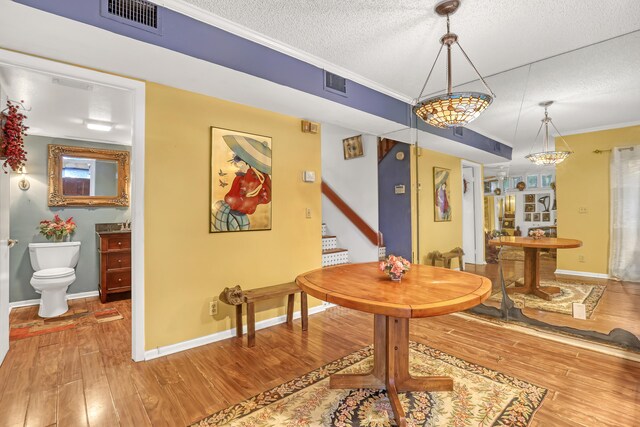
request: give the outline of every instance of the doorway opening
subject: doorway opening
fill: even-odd
[[[136,361],[144,360],[144,160],[145,83],[14,52],[0,50],[0,100],[4,108],[7,101],[19,102],[30,128],[25,139],[27,150],[26,174],[20,177],[13,172],[3,182],[0,205],[11,207],[2,218],[0,241],[2,261],[0,265],[0,322],[2,328],[0,350],[9,338],[9,313],[12,309],[41,303],[41,294],[30,283],[33,271],[30,243],[46,243],[51,241],[39,233],[39,220],[52,220],[55,214],[65,219],[72,217],[77,227],[71,240],[80,242],[80,257],[75,268],[75,279],[67,291],[67,299],[95,297],[98,293],[99,276],[96,223],[109,223],[116,227],[122,224],[133,224],[130,233],[130,262],[121,257],[120,261],[131,266],[119,266],[118,277],[109,278],[124,288],[127,279],[131,285],[131,358]],[[63,174],[73,185],[60,190],[73,192],[82,187],[82,198],[104,198],[120,199],[120,205],[103,208],[93,200],[80,207],[74,202],[67,206],[52,195],[51,146],[81,147],[86,152],[128,152],[130,161],[127,172],[112,168],[109,160],[91,159],[83,162],[87,156],[66,156],[58,179],[63,180]],[[128,206],[123,205],[122,190],[101,185],[100,180],[108,171],[114,179],[125,182],[130,196]],[[86,312],[69,310],[65,315],[71,323],[86,316]],[[99,301],[92,312],[97,322],[114,313],[100,311]],[[25,178],[31,184],[25,189],[17,183]],[[9,252],[10,238],[18,241]],[[78,196],[70,193],[68,199]]]
[[[462,191],[463,243],[464,259],[465,263],[474,264],[485,264],[484,243],[482,197],[482,178],[481,167],[479,164],[464,160],[462,160]]]

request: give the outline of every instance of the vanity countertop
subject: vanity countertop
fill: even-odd
[[[98,235],[106,234],[127,233],[131,233],[131,229],[122,229],[122,223],[100,223],[95,225],[95,230]]]

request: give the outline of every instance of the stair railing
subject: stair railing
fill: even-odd
[[[383,238],[382,233],[373,229],[350,207],[347,204],[326,182],[322,181],[321,186],[322,192],[340,211],[374,246],[383,246]]]

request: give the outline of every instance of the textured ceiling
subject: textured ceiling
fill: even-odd
[[[288,0],[181,0],[280,42],[356,73],[409,98],[416,98],[440,46],[438,40],[445,31],[445,20],[434,13],[435,0],[325,0],[319,1]],[[489,75],[632,31],[640,28],[640,0],[615,0],[615,7],[603,7],[602,0],[537,0],[533,1],[495,0],[463,0],[461,8],[452,17],[452,31],[460,35],[460,42],[483,75]],[[454,55],[454,78],[458,83],[475,79],[473,70],[461,60],[461,55]],[[436,92],[444,88],[444,63],[441,58],[440,66],[426,92]]]
[[[540,138],[534,143],[543,113],[540,102],[554,99],[550,114],[561,133],[569,133],[640,122],[640,0],[616,0],[610,8],[600,0],[542,0],[530,1],[498,0],[463,0],[460,10],[451,17],[452,31],[458,34],[462,45],[497,96],[492,105],[468,127],[514,147],[513,161],[508,164],[515,171],[526,172],[534,168],[523,157],[531,151],[540,151],[542,147]],[[216,16],[221,17],[300,52],[312,55],[327,63],[336,65],[408,99],[416,98],[440,46],[438,40],[445,31],[445,21],[433,12],[437,0],[351,0],[296,1],[276,0],[180,0]],[[458,51],[454,51],[453,78],[458,90],[484,90],[473,70]],[[445,63],[441,56],[425,94],[440,92],[445,88]]]

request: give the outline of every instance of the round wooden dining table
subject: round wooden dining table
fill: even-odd
[[[476,306],[487,299],[491,292],[491,281],[487,278],[469,273],[418,264],[413,264],[400,283],[392,282],[387,275],[379,271],[377,262],[359,264],[348,264],[314,270],[297,276],[296,282],[303,291],[319,299],[345,307],[374,314],[374,366],[371,372],[360,374],[335,374],[330,377],[330,388],[337,389],[367,388],[386,389],[397,425],[406,427],[406,418],[398,396],[398,392],[421,391],[453,391],[453,380],[449,377],[440,376],[412,377],[409,373],[409,319],[442,315],[456,312]]]
[[[524,249],[524,285],[511,287],[507,288],[507,293],[519,293],[532,294],[548,301],[552,300],[553,296],[561,294],[560,288],[552,286],[540,286],[540,259],[539,254],[541,249],[560,249],[577,248],[582,246],[582,241],[574,239],[544,237],[539,239],[528,237],[500,236],[499,238],[490,240],[489,244],[495,246],[507,246],[520,247]]]

